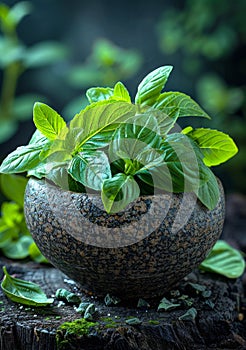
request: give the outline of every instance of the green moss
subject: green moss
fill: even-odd
[[[106,322],[110,322],[114,320],[110,317],[103,317],[102,316],[101,321]]]
[[[104,323],[100,326],[102,326],[102,329],[115,328],[117,328],[119,325],[120,324],[116,322],[110,317],[104,317],[99,320],[101,321]]]
[[[77,319],[71,322],[66,322],[60,325],[58,329],[57,330],[56,336],[57,348],[60,349],[66,348],[67,345],[75,339],[79,337],[82,337],[88,335],[92,332],[93,329],[97,330],[98,323],[86,321],[84,318],[80,318],[82,319]]]
[[[152,325],[158,325],[161,323],[159,321],[155,320],[149,320],[148,323]]]
[[[77,320],[70,322],[66,322],[60,325],[58,329],[59,330],[66,333],[67,334],[74,334],[78,336],[82,336],[90,333],[91,328],[96,326],[99,324],[94,322],[89,322],[87,321],[83,318],[79,319],[75,319]]]

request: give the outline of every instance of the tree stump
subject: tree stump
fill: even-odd
[[[97,309],[95,327],[91,327],[86,335],[72,334],[68,331],[61,330],[57,332],[58,327],[65,322],[70,322],[82,317],[75,309],[74,305],[61,303],[55,298],[54,303],[50,306],[38,308],[24,306],[13,302],[0,292],[0,339],[0,350],[19,350],[92,349],[139,350],[184,349],[246,349],[246,301],[244,297],[242,279],[231,280],[216,275],[195,271],[182,280],[176,288],[164,296],[170,301],[180,305],[174,309],[156,311],[161,300],[147,300],[150,306],[137,307],[138,300],[130,303],[121,302],[116,305],[106,306],[104,300],[98,298],[89,291],[84,291],[76,284],[55,268],[48,266],[41,266],[32,262],[18,263],[2,258],[0,264],[6,266],[9,273],[19,278],[38,283],[46,293],[48,297],[53,296],[58,288],[64,288],[79,295],[82,301],[95,304]],[[128,324],[130,317],[137,317],[141,323],[136,325]],[[55,334],[59,335],[57,344]]]

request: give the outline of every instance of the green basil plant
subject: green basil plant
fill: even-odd
[[[28,145],[19,147],[5,158],[0,167],[0,172],[7,174],[27,172],[27,176],[33,176],[40,179],[44,178],[64,189],[79,192],[100,193],[105,210],[109,213],[115,213],[122,210],[140,195],[153,194],[157,191],[168,191],[173,193],[194,192],[202,204],[210,210],[216,207],[219,197],[219,189],[217,180],[210,168],[226,161],[239,152],[233,140],[225,133],[207,128],[193,128],[189,126],[182,130],[177,123],[178,118],[191,117],[202,117],[210,119],[206,112],[190,97],[180,92],[162,92],[173,68],[172,66],[162,66],[149,73],[140,83],[133,103],[126,87],[120,81],[113,87],[92,87],[85,92],[90,104],[73,117],[69,124],[52,108],[42,103],[35,103],[33,111],[33,119],[36,129]]]

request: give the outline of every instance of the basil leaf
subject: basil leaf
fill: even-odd
[[[5,158],[0,167],[0,173],[10,174],[13,173],[20,173],[25,172],[34,168],[40,163],[39,155],[43,149],[44,143],[42,142],[35,144],[30,144],[26,146],[22,146],[17,148],[16,150],[12,152]]]
[[[89,302],[81,302],[77,308],[75,307],[76,312],[80,312],[83,316],[85,312],[88,307],[91,303]]]
[[[138,299],[137,307],[140,308],[149,308],[150,306],[150,304],[145,300],[141,298]]]
[[[143,166],[134,173],[138,178],[146,184],[154,188],[164,189],[171,192],[173,187],[172,186],[172,181],[168,167],[164,160],[164,153],[158,152],[155,150],[147,150],[142,151],[137,157],[137,161]]]
[[[36,144],[40,142],[43,142],[44,144],[49,143],[49,141],[40,131],[36,129],[31,138],[29,142],[29,144]]]
[[[68,169],[68,173],[77,181],[81,183],[85,186],[91,188],[95,190],[101,190],[102,186],[104,180],[110,178],[111,176],[110,164],[106,155],[103,151],[83,151],[76,155],[72,160],[70,164]]]
[[[94,304],[92,302],[86,309],[84,313],[84,319],[87,321],[92,321],[94,320],[97,313],[97,309],[96,309]]]
[[[133,326],[137,325],[141,325],[142,323],[142,321],[137,317],[133,317],[131,318],[130,318],[126,320],[125,321],[126,324]]]
[[[192,116],[203,117],[211,119],[205,111],[203,111],[201,107],[192,99],[187,95],[183,93],[179,92],[166,92],[161,94],[154,104],[152,104],[153,108],[159,109],[170,117],[172,118],[185,117]]]
[[[119,298],[109,294],[109,293],[105,296],[104,301],[104,302],[106,306],[115,305],[119,303],[120,303],[121,300]]]
[[[90,103],[92,103],[107,100],[114,100],[118,101],[120,100],[128,102],[132,102],[128,91],[124,85],[123,83],[119,82],[114,86],[114,89],[110,88],[105,88],[101,87],[91,88],[87,90],[86,95]]]
[[[63,162],[72,158],[72,149],[68,146],[73,146],[66,143],[65,140],[56,139],[56,140],[45,145],[39,156],[39,157],[41,161],[52,162]]]
[[[201,159],[202,155],[199,154],[199,148],[197,151],[193,148],[197,146],[192,144],[188,137],[184,137],[185,135],[174,133],[167,136],[163,142],[161,147],[161,151],[150,150],[140,152],[136,159],[139,163],[143,164],[143,167],[136,172],[136,175],[143,181],[152,186],[171,192],[186,192],[193,191],[197,192],[200,185],[208,180],[208,175],[204,165]]]
[[[171,72],[173,68],[172,66],[164,66],[156,69],[147,75],[141,82],[138,87],[138,90],[135,99],[135,103],[138,104],[152,105],[156,101],[165,85]]]
[[[96,102],[104,100],[108,100],[114,93],[114,89],[107,87],[108,88],[98,87],[94,87],[96,88],[91,88],[86,91],[86,95],[90,103]]]
[[[193,191],[197,192],[200,185],[208,180],[208,176],[203,163],[199,156],[199,152],[196,152],[188,137],[182,137],[186,135],[176,133],[168,135],[162,144],[160,153],[153,150],[150,152],[144,151],[139,154],[136,159],[138,161],[144,165],[136,174],[143,181],[151,185],[169,192],[188,192]]]
[[[182,320],[186,320],[190,321],[195,320],[196,316],[197,316],[197,312],[196,308],[193,307],[189,309],[177,319]]]
[[[196,142],[201,150],[204,156],[203,161],[208,166],[215,166],[225,162],[232,157],[238,152],[238,148],[230,136],[220,131],[210,129],[202,128],[197,129],[189,130],[187,134],[184,129],[183,131],[186,135]]]
[[[16,203],[10,202],[4,202],[1,207],[1,210],[2,216],[8,226],[13,227],[17,224],[21,223],[24,217],[23,211],[21,211],[21,207]]]
[[[75,304],[79,304],[81,302],[81,298],[77,295],[74,293],[67,290],[63,288],[60,288],[56,290],[55,297],[59,300],[63,300],[69,303]]]
[[[245,268],[245,262],[243,257],[240,252],[229,245],[229,244],[222,240],[218,240],[209,254],[204,261],[200,264],[199,268],[205,271],[217,273],[225,276],[229,278],[237,278],[241,276],[244,272]]]
[[[140,192],[139,186],[132,176],[128,176],[122,173],[118,173],[113,177],[104,181],[101,194],[103,203],[106,211],[109,213],[114,213],[118,212],[122,210],[130,203],[135,200],[139,196]]]
[[[68,129],[67,128],[66,123],[64,120],[57,112],[47,105],[43,103],[36,102],[34,106],[33,113],[33,120],[35,125],[40,132],[46,137],[50,140],[54,140],[64,134],[65,135]]]
[[[45,177],[56,185],[63,189],[68,190],[70,189],[69,184],[69,178],[70,176],[67,171],[68,169],[68,164],[70,163],[66,162],[60,163],[61,162],[55,163],[56,162],[52,163],[48,163],[46,167],[46,172]]]
[[[48,164],[44,162],[40,162],[37,166],[27,172],[27,175],[28,177],[33,176],[39,179],[44,178],[47,173],[46,168],[46,164]]]
[[[42,290],[37,284],[16,278],[9,275],[5,266],[3,268],[4,274],[4,278],[1,284],[2,289],[6,296],[12,300],[12,301],[31,306],[45,306],[52,303],[54,299],[48,299],[46,295]]]
[[[108,146],[111,141],[112,137],[112,135],[115,131],[118,126],[118,124],[112,124],[107,127],[106,127],[100,132],[91,137],[84,145],[83,143],[83,150],[96,150],[100,148],[104,148],[104,147]]]
[[[171,310],[179,307],[182,304],[177,303],[173,303],[164,297],[163,298],[160,303],[157,310],[158,311],[164,310],[165,311]]]
[[[21,176],[5,174],[1,174],[0,179],[1,190],[4,195],[9,199],[15,202],[21,207],[23,207],[24,202],[24,198],[25,188],[28,180],[25,177]]]
[[[121,123],[127,121],[131,117],[135,115],[136,110],[136,106],[133,105],[126,102],[114,102],[110,103],[98,103],[90,106],[78,114],[72,119],[67,137],[69,137],[70,132],[73,132],[73,129],[82,130],[80,134],[79,138],[76,139],[76,145],[73,153],[76,154],[76,152],[80,151],[84,144],[92,139],[96,135],[101,133],[105,129],[109,130],[110,126]]]
[[[208,209],[213,210],[216,206],[218,202],[220,195],[219,187],[218,184],[217,180],[215,176],[211,170],[205,166],[204,165],[203,170],[207,175],[208,179],[208,180],[202,184],[201,185],[198,190],[197,196],[199,199]]]
[[[7,245],[2,248],[2,251],[5,256],[10,259],[24,259],[28,257],[29,255],[29,248],[33,240],[31,236],[21,236],[17,241],[13,240]]]
[[[114,86],[113,95],[111,98],[118,100],[122,100],[131,103],[131,99],[129,93],[127,89],[124,85],[123,83],[119,82]]]
[[[176,121],[178,118],[177,116],[172,118],[171,118],[166,114],[159,110],[155,109],[151,107],[146,113],[149,113],[153,115],[156,119],[158,123],[160,135],[163,137],[165,137],[168,133],[175,125]]]
[[[112,138],[109,149],[110,159],[117,162],[117,157],[124,158],[131,160],[135,160],[139,154],[143,149],[148,148],[156,148],[161,146],[162,138],[156,133],[159,132],[158,124],[156,118],[149,114],[136,115],[132,121],[130,118],[129,123],[120,125],[116,130]]]
[[[202,154],[198,148],[189,138],[184,135],[178,133],[174,133],[167,136],[163,143],[161,148],[164,152],[164,160],[167,165],[172,179],[173,187],[173,192],[186,192],[193,191],[197,192],[198,188],[204,183],[208,181],[209,176],[207,170],[202,161]]]
[[[49,262],[41,253],[36,244],[34,243],[36,242],[32,242],[28,248],[29,254],[32,260],[38,263],[44,263],[48,264]]]
[[[3,248],[8,246],[11,242],[13,237],[18,238],[18,229],[17,229],[13,227],[9,227],[0,217],[0,248]]]
[[[20,21],[27,15],[30,14],[30,13],[32,9],[32,5],[31,3],[26,1],[22,1],[22,2],[17,3],[10,8],[6,19],[7,19],[11,25],[17,26]]]

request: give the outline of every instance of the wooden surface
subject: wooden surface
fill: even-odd
[[[189,306],[183,304],[182,307],[168,312],[156,312],[159,300],[151,300],[149,309],[142,309],[136,308],[136,303],[122,303],[116,306],[106,306],[103,301],[83,292],[79,287],[54,268],[40,265],[30,262],[17,263],[0,257],[0,266],[5,265],[10,273],[18,277],[38,283],[44,290],[48,296],[53,296],[57,288],[65,288],[75,292],[80,295],[82,300],[93,302],[98,309],[98,322],[103,325],[102,317],[110,317],[117,322],[115,328],[103,327],[100,334],[94,334],[89,337],[70,337],[70,343],[62,349],[91,350],[97,349],[112,350],[152,350],[175,350],[236,349],[241,350],[246,349],[246,273],[240,280],[229,280],[217,275],[201,274],[197,271],[181,282],[176,289],[180,290],[181,295],[188,295],[189,300],[193,300],[193,305],[197,310],[197,317],[193,320],[179,320],[180,316],[186,312]],[[0,350],[56,350],[56,330],[63,322],[75,320],[80,317],[72,305],[61,305],[56,299],[52,306],[44,308],[29,308],[10,302],[0,291]],[[227,206],[226,220],[222,238],[227,240],[230,244],[246,253],[246,197],[238,194],[227,195]],[[205,298],[191,287],[190,282],[206,286],[206,289],[211,291],[211,298]],[[136,316],[144,322],[139,326],[128,326],[125,322],[128,316]],[[150,320],[159,321],[157,325],[150,324]],[[2,276],[0,268],[0,279]]]
[[[130,304],[126,302],[113,306],[106,306],[103,300],[99,300],[94,296],[84,292],[75,284],[59,271],[51,267],[41,266],[31,262],[19,264],[2,258],[1,265],[5,264],[10,274],[14,274],[18,277],[38,283],[50,298],[58,288],[66,288],[81,296],[81,300],[95,303],[98,310],[98,322],[101,326],[101,331],[90,336],[78,337],[72,337],[63,349],[109,349],[122,350],[133,349],[137,350],[160,349],[246,349],[246,303],[241,280],[229,280],[218,275],[202,274],[197,271],[191,274],[180,283],[175,290],[179,290],[181,296],[186,294],[193,305],[182,304],[179,308],[166,312],[156,312],[160,300],[150,300],[150,308],[137,308],[137,301]],[[56,299],[52,306],[41,308],[30,308],[12,302],[1,294],[0,299],[2,303],[0,307],[0,338],[1,350],[56,350],[56,330],[62,322],[75,320],[81,316],[74,309],[73,305],[60,305]],[[193,320],[182,320],[178,319],[191,307],[196,307],[198,316]],[[130,316],[136,316],[143,322],[140,326],[129,326],[124,321]],[[191,283],[205,286],[207,291],[211,291],[211,297],[203,297],[202,293],[193,288]],[[109,317],[117,324],[112,328],[108,327],[102,320]],[[154,320],[157,324],[150,324]],[[173,296],[166,295],[169,299]]]

